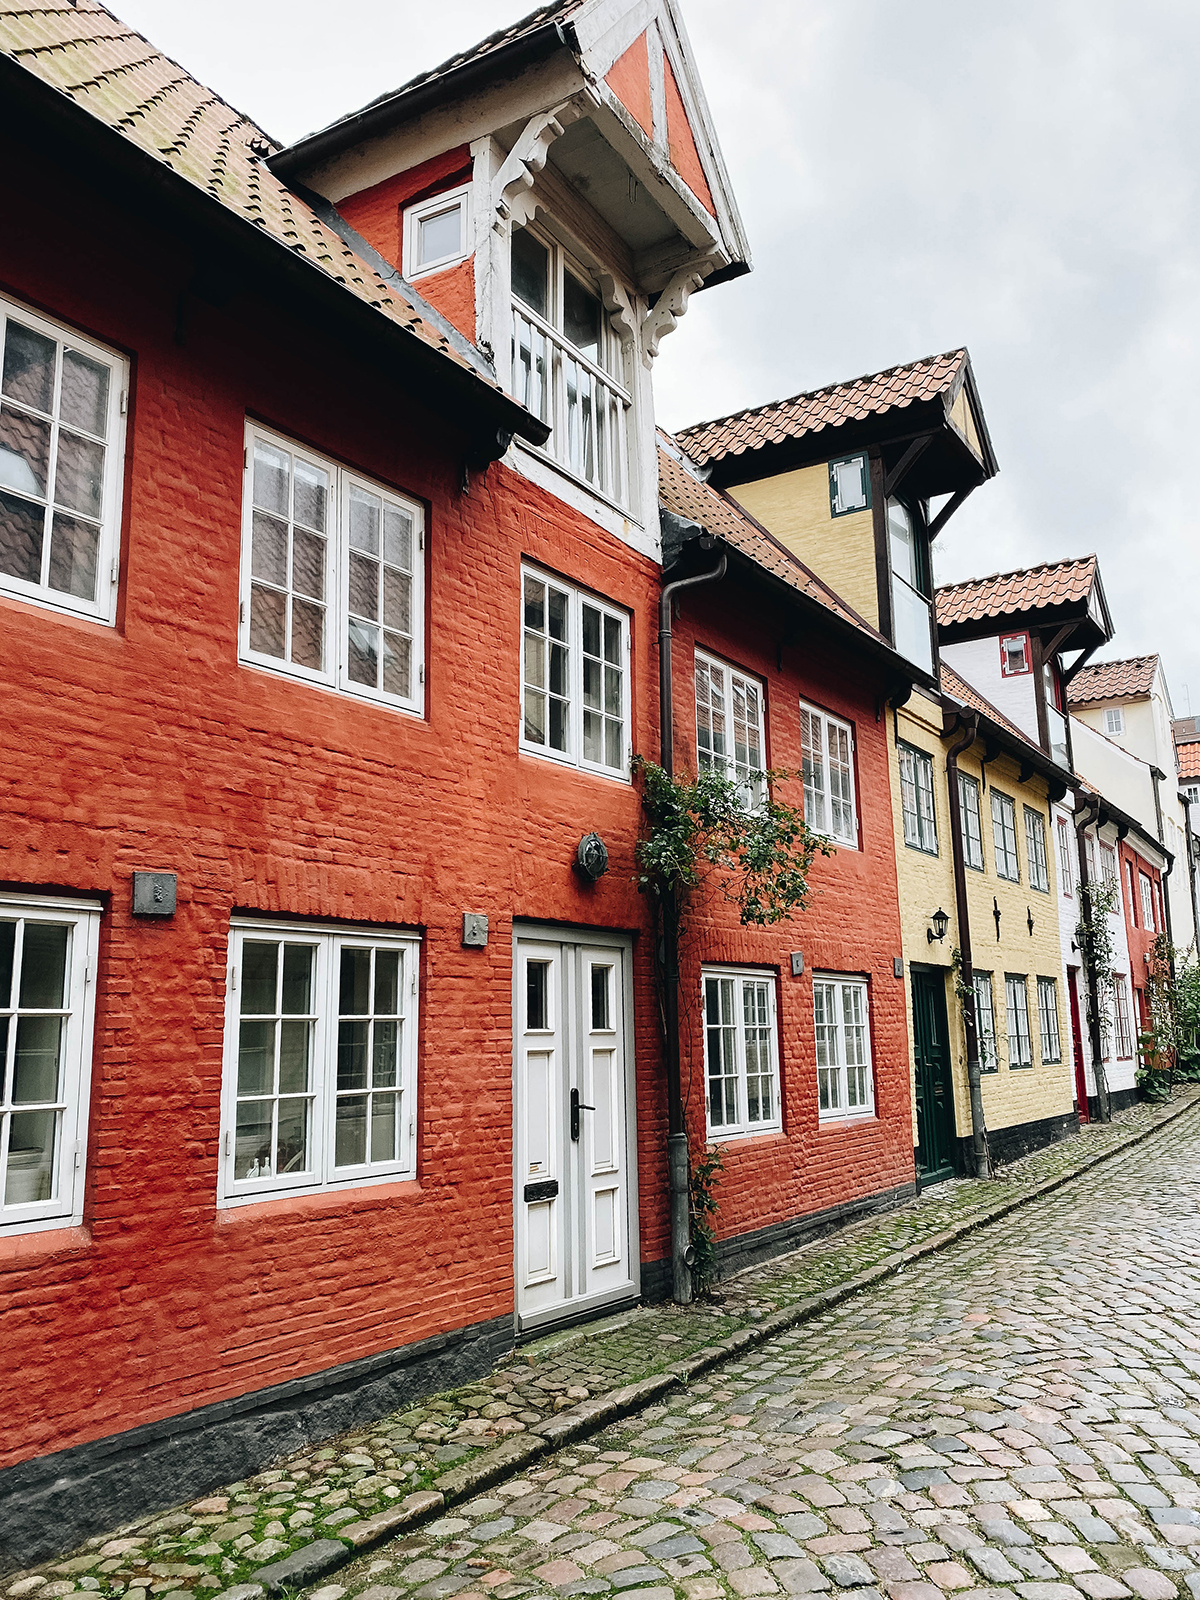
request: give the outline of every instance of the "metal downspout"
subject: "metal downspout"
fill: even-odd
[[[1161,874],[1163,910],[1166,926],[1165,931],[1170,949],[1169,968],[1173,980],[1175,973],[1173,926],[1170,905],[1168,882],[1174,863],[1173,857],[1166,865]],[[1157,831],[1159,843],[1165,848],[1164,825],[1160,786],[1166,775],[1152,765],[1149,769],[1152,783],[1157,821]]]
[[[1097,1096],[1098,1121],[1111,1122],[1107,1082],[1103,1062],[1103,1048],[1099,1018],[1099,999],[1098,978],[1093,960],[1089,951],[1084,962],[1088,996],[1089,1034]],[[1084,831],[1098,821],[1101,809],[1099,800],[1087,802],[1082,813],[1075,811],[1081,904],[1085,890],[1091,888]],[[1089,916],[1094,915],[1089,896]],[[1120,878],[1120,865],[1118,860],[1118,882]]]
[[[692,1299],[689,1188],[690,1165],[681,1086],[679,1022],[679,970],[677,909],[673,894],[664,900],[662,953],[665,1062],[668,1109],[668,1159],[673,1299],[680,1304],[690,1304]],[[669,777],[674,775],[671,612],[674,597],[681,589],[721,579],[727,569],[727,556],[722,554],[717,566],[710,572],[672,581],[664,586],[660,598],[659,657],[660,687],[660,765]]]
[[[962,984],[971,993],[970,1003],[961,1003],[967,1054],[967,1067],[971,1120],[972,1153],[976,1179],[991,1177],[981,1083],[977,1017],[975,1003],[972,947],[962,834],[958,757],[974,742],[977,735],[978,714],[960,715],[958,719],[962,731],[946,753],[946,767],[949,798],[951,843]]]

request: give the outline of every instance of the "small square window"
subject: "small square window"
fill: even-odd
[[[1000,642],[1002,675],[1007,676],[1024,674],[1032,671],[1029,635],[1025,633],[1003,636]]]
[[[441,194],[408,208],[404,215],[404,274],[410,281],[425,273],[444,269],[461,261],[471,254],[470,223],[470,186],[464,186]]]
[[[1123,709],[1118,708],[1107,708],[1104,713],[1104,732],[1109,735],[1118,735],[1124,731],[1124,722]]]
[[[868,459],[864,453],[829,462],[829,484],[831,516],[835,518],[855,512],[870,509],[872,503]]]

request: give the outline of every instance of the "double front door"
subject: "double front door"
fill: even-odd
[[[917,1163],[923,1184],[936,1182],[954,1175],[956,1137],[946,999],[946,983],[944,971],[911,971],[912,988],[916,1114],[917,1122]]]
[[[637,1258],[633,1225],[633,1091],[628,1026],[629,941],[592,934],[574,940],[533,931],[515,938],[515,1256],[517,1314],[521,1327],[535,1326],[633,1295],[637,1290]]]

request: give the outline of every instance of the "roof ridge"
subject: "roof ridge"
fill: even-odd
[[[962,580],[956,583],[935,586],[935,594],[949,593],[957,589],[964,589],[1002,579],[1023,576],[1067,566],[1081,565],[1098,559],[1096,552],[1092,552],[1084,556],[1047,561],[1030,566],[995,572]]]
[[[693,433],[736,420],[762,415],[772,410],[792,405],[798,401],[818,398],[823,395],[905,372],[910,372],[956,356],[965,357],[968,353],[966,345],[945,352],[935,353],[907,362],[901,362],[887,368],[861,374],[849,379],[832,382],[807,391],[800,391],[790,396],[748,407],[675,430],[674,436]]]

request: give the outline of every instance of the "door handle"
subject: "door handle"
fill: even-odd
[[[570,1092],[570,1137],[572,1141],[577,1142],[580,1136],[581,1127],[580,1120],[580,1112],[584,1110],[595,1111],[595,1107],[581,1102],[580,1091],[573,1088]]]

